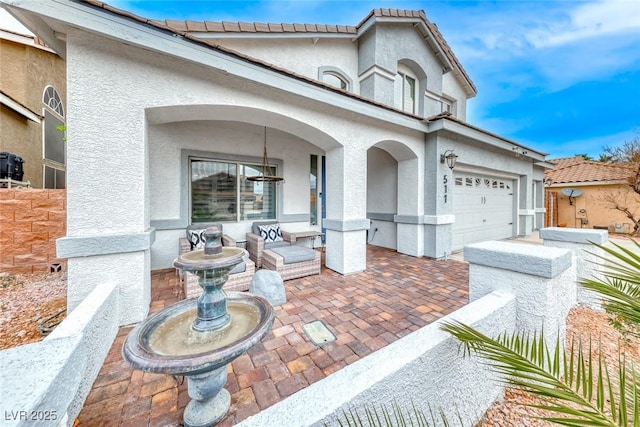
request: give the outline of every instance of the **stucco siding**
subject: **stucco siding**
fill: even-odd
[[[545,191],[550,192],[557,192],[557,206],[553,207],[558,211],[558,222],[555,226],[562,225],[573,228],[592,228],[596,226],[611,226],[613,222],[622,225],[627,222],[629,226],[622,226],[629,231],[633,230],[633,223],[622,212],[606,207],[611,205],[604,200],[611,195],[623,206],[627,207],[638,216],[640,216],[640,197],[632,191],[625,185],[581,185],[577,183],[567,184],[565,188],[574,188],[582,191],[582,195],[573,199],[570,205],[569,197],[561,193],[561,188],[554,187]],[[581,223],[585,220],[586,224]]]
[[[45,50],[0,38],[0,89],[8,95],[38,115],[43,115],[43,108],[42,97],[45,88],[50,85],[56,88],[66,108],[66,73],[64,60],[55,54]],[[30,181],[33,188],[43,188],[43,146],[42,125],[26,119],[3,105],[0,109],[0,151],[13,153],[23,158],[24,181]]]
[[[223,46],[239,51],[250,56],[314,79],[318,79],[318,68],[324,66],[330,66],[338,68],[350,78],[355,86],[349,90],[357,94],[360,92],[357,75],[357,45],[352,39],[318,38],[307,37],[309,38],[263,39],[217,39],[216,42]]]

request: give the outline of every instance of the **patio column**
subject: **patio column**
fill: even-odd
[[[401,253],[413,256],[420,257],[424,255],[424,222],[422,209],[424,194],[424,182],[421,178],[421,168],[419,159],[415,158],[398,162],[398,195],[397,210],[398,214],[394,216],[394,221],[397,225],[397,251]]]
[[[366,231],[369,227],[369,222],[366,216],[366,186],[367,153],[366,149],[353,145],[340,147],[327,152],[326,157],[327,215],[323,223],[326,230],[326,257],[325,262],[327,267],[342,274],[348,274],[366,270]]]
[[[70,312],[96,287],[116,284],[119,289],[119,325],[138,322],[146,317],[150,301],[150,247],[154,238],[153,230],[149,229],[147,178],[147,154],[144,109],[139,96],[130,96],[136,84],[136,70],[114,60],[110,63],[105,62],[101,52],[94,50],[84,33],[70,31],[67,40],[68,89],[67,176],[67,236],[57,241],[57,256],[68,259],[67,305]],[[104,75],[114,75],[116,69],[121,78],[118,85],[95,85]]]
[[[454,146],[444,145],[437,135],[428,134],[425,148],[424,175],[424,235],[424,256],[436,259],[446,258],[452,253],[452,230],[455,219],[453,212],[454,181],[453,172],[445,163],[440,163],[440,156]]]

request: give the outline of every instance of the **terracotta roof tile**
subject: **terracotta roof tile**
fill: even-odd
[[[224,27],[221,22],[205,21],[205,25],[207,29],[207,31],[212,32],[222,32],[224,31]]]
[[[253,23],[239,22],[238,25],[240,29],[241,32],[256,32],[255,28],[255,24]]]
[[[569,158],[576,160],[573,162],[567,162],[563,164],[556,164],[556,169],[547,171],[545,177],[551,178],[554,183],[569,183],[590,182],[613,181],[625,181],[634,175],[638,165],[628,164],[615,164],[587,161],[580,157],[581,161],[574,158]]]
[[[296,31],[294,25],[292,24],[283,23],[282,26],[284,31],[287,32],[294,32]],[[261,26],[265,24],[256,24],[256,26],[261,25]],[[269,28],[265,26],[265,28],[266,28],[268,29]]]
[[[178,31],[187,31],[187,26],[185,21],[169,20],[168,19],[164,21],[166,22],[167,26]]]
[[[205,22],[195,21],[185,21],[187,29],[187,31],[198,32],[206,32],[207,30],[206,24]]]

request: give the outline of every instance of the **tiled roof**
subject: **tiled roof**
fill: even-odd
[[[436,40],[451,63],[457,68],[473,90],[477,93],[477,89],[435,24],[428,20],[424,11],[392,9],[374,9],[356,26],[332,25],[327,24],[273,23],[222,22],[204,21],[150,20],[149,22],[159,26],[182,32],[201,33],[243,33],[247,34],[274,33],[319,33],[348,34],[357,35],[358,29],[364,25],[371,17],[400,18],[421,19],[433,34]]]
[[[625,181],[634,175],[638,168],[638,164],[617,164],[586,161],[581,157],[582,161],[560,163],[556,163],[556,169],[545,172],[545,177],[552,179],[554,184],[563,183],[598,182]],[[550,163],[555,163],[551,159]]]
[[[557,167],[567,166],[568,165],[577,163],[581,163],[586,161],[583,156],[577,155],[576,156],[570,157],[552,159],[546,160],[550,163],[553,164]]]
[[[202,45],[206,45],[211,48],[254,64],[289,76],[296,79],[304,81],[331,91],[338,92],[344,95],[375,106],[429,122],[441,119],[451,120],[469,128],[477,130],[488,135],[494,136],[508,142],[512,142],[502,137],[455,118],[448,113],[443,113],[428,117],[421,117],[398,109],[392,106],[375,101],[311,78],[274,65],[220,45],[210,40],[196,37],[186,31],[169,26],[166,21],[151,20],[121,9],[116,8],[99,0],[81,0],[83,2],[110,12],[162,30],[177,34],[191,41]],[[373,11],[365,20],[369,18],[373,14],[380,14],[382,15],[396,9],[378,9]],[[421,14],[426,19],[423,11],[410,11],[408,12]],[[434,24],[428,24],[432,25],[437,29]]]

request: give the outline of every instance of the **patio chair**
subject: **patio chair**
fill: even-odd
[[[222,231],[222,223],[196,223],[188,226],[185,231],[187,236],[179,238],[179,251],[178,256],[190,251],[204,248],[204,232],[208,227],[215,226],[219,227]],[[223,234],[222,237],[222,246],[235,247],[236,245],[236,240],[227,235]],[[177,270],[180,280],[184,280],[183,274],[181,270]]]
[[[248,291],[255,272],[255,264],[249,258],[248,252],[244,249],[243,262],[237,265],[230,271],[227,282],[223,286],[223,290],[228,291],[235,291],[239,292],[244,291]],[[184,272],[184,292],[185,298],[194,298],[200,296],[203,291],[198,282],[198,278],[195,274],[188,272]]]
[[[251,260],[253,260],[257,268],[262,268],[263,250],[287,246],[296,242],[296,237],[290,233],[282,230],[278,221],[262,221],[260,222],[253,222],[251,231],[246,234],[247,242],[247,248]]]
[[[321,274],[321,253],[313,249],[300,246],[292,245],[294,246],[265,249],[263,253],[263,268],[278,272],[284,281],[307,276]]]
[[[194,250],[204,248],[204,232],[208,227],[215,226],[219,227],[222,231],[223,228],[221,223],[198,223],[189,225],[186,229],[186,236],[179,238],[179,255]],[[225,234],[222,234],[222,246],[235,247],[236,245],[236,240]]]

